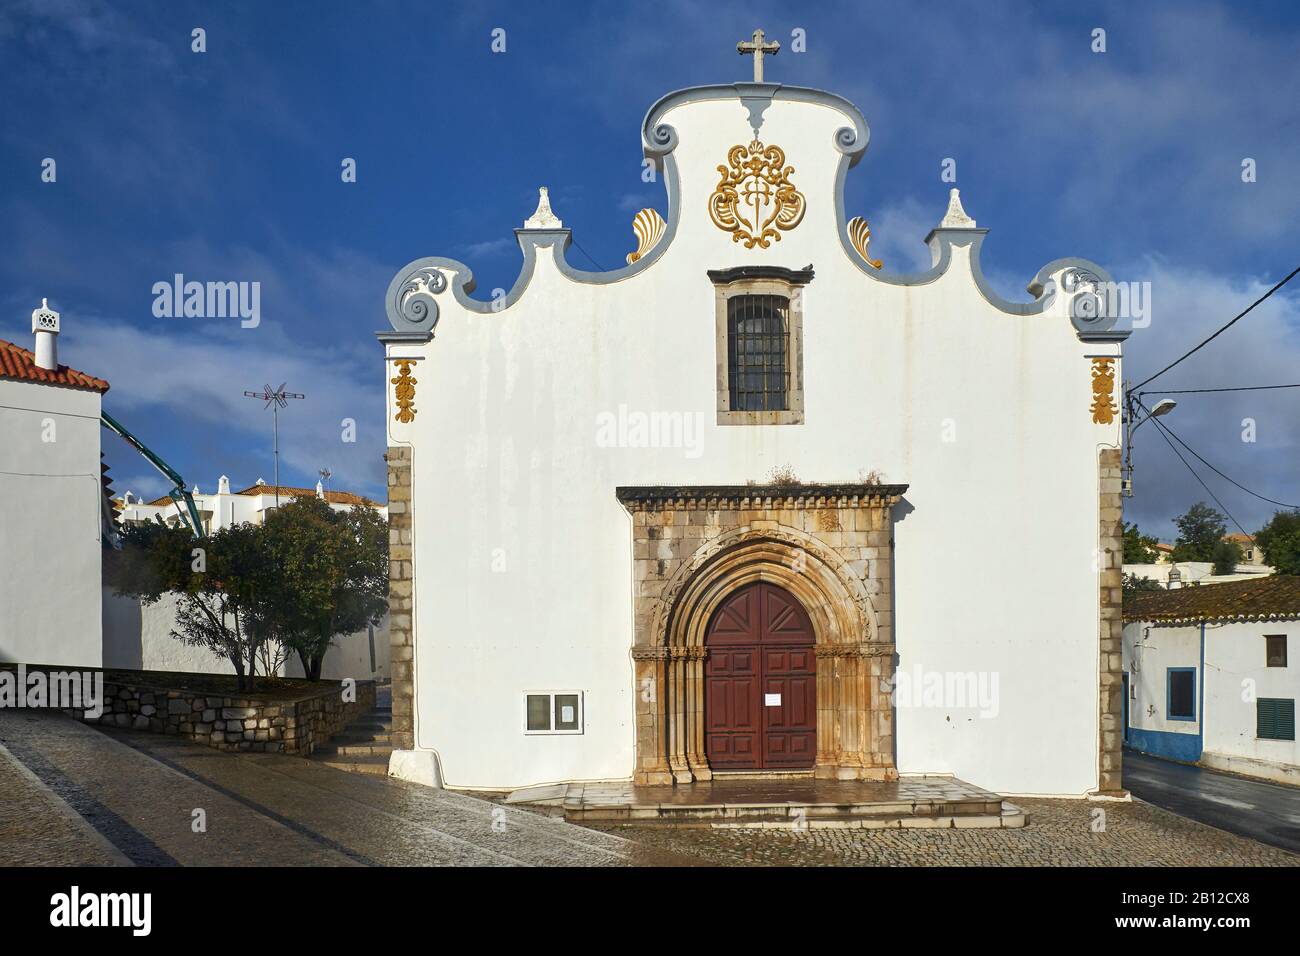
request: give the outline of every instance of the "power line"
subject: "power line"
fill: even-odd
[[[597,270],[602,271],[606,271],[581,245],[576,239],[571,236],[573,243],[592,264],[596,266]]]
[[[1277,501],[1255,492],[1225,474],[1210,463],[1193,449],[1166,425],[1161,421],[1160,425],[1181,445],[1196,458],[1218,475],[1245,492],[1268,503],[1291,509],[1300,509],[1300,505]]]
[[[1132,388],[1130,391],[1135,391],[1171,369],[1195,353],[1208,344],[1250,312],[1288,282],[1295,276],[1300,273],[1300,265],[1226,324],[1206,339],[1166,367]]]
[[[1296,388],[1300,388],[1300,383],[1295,384],[1285,384],[1253,386],[1211,388],[1172,390],[1148,390],[1138,394],[1166,395],[1177,394],[1188,394],[1261,390]]]
[[[1254,539],[1233,516],[1180,452],[1170,439],[1163,426],[1155,417],[1151,419],[1156,424],[1158,430],[1174,453],[1210,496],[1219,506],[1222,511],[1254,545]]]

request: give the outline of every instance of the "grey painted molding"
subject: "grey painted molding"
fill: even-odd
[[[1003,299],[988,283],[979,261],[986,228],[935,228],[925,240],[936,253],[934,266],[922,273],[894,275],[871,267],[857,252],[848,236],[844,192],[848,171],[859,163],[870,141],[870,129],[859,108],[841,96],[822,90],[771,83],[731,83],[686,88],[668,93],[649,108],[642,123],[643,151],[663,177],[668,207],[665,235],[641,258],[627,266],[601,273],[574,268],[567,259],[571,230],[515,229],[525,261],[511,289],[488,302],[470,298],[476,286],[471,269],[461,261],[442,257],[424,257],[407,264],[395,275],[384,298],[392,332],[376,333],[386,342],[428,341],[433,335],[439,312],[434,296],[446,287],[442,269],[456,272],[450,283],[453,297],[467,311],[480,314],[498,312],[517,302],[531,281],[539,248],[554,248],[558,271],[575,282],[603,285],[628,279],[650,268],[667,250],[674,238],[681,219],[679,173],[672,154],[679,142],[675,128],[661,120],[671,110],[692,102],[737,99],[757,137],[767,108],[775,101],[815,103],[841,111],[852,123],[833,132],[832,144],[841,155],[833,190],[838,238],[847,257],[864,275],[887,284],[906,286],[929,284],[945,274],[952,260],[952,248],[969,246],[971,271],[978,290],[991,305],[1008,314],[1025,316],[1044,313],[1064,290],[1058,290],[1050,274],[1064,268],[1109,284],[1111,276],[1097,264],[1078,258],[1058,259],[1041,268],[1027,289],[1035,300],[1022,304]],[[1114,316],[1087,313],[1108,298],[1083,293],[1070,300],[1071,319],[1081,339],[1088,342],[1121,342],[1131,330]],[[434,290],[435,275],[443,277],[443,288]]]

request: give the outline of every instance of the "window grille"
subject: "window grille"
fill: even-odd
[[[733,411],[778,411],[788,409],[789,380],[788,355],[789,322],[789,299],[784,296],[766,294],[733,296],[728,301],[728,360],[730,407]]]

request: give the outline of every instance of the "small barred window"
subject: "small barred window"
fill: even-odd
[[[737,295],[728,299],[728,363],[730,407],[733,411],[778,411],[788,409],[789,379],[788,355],[789,337],[789,299],[783,296],[766,294],[762,295]]]

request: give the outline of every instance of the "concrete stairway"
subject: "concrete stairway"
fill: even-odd
[[[393,747],[391,740],[392,721],[391,704],[381,700],[372,711],[360,717],[324,744],[317,746],[309,758],[314,761],[347,771],[386,776]]]

